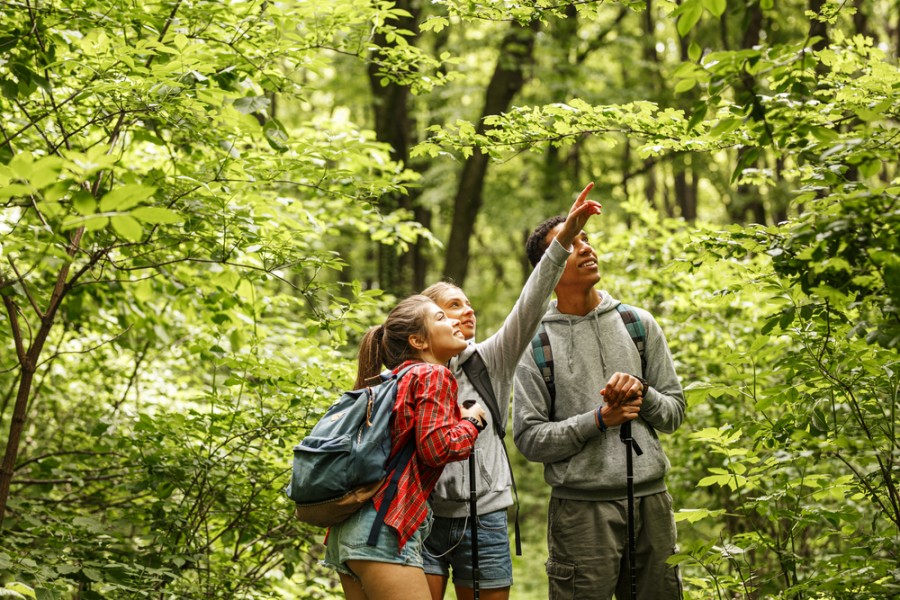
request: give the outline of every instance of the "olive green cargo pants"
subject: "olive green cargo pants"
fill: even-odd
[[[631,582],[626,558],[627,536],[626,500],[608,501],[580,501],[551,498],[548,513],[548,542],[549,556],[546,566],[549,579],[549,600],[610,600],[614,594],[617,600],[630,600]],[[682,598],[681,580],[678,568],[666,564],[666,559],[675,552],[676,534],[671,496],[665,492],[635,499],[635,519],[637,600],[678,600]]]

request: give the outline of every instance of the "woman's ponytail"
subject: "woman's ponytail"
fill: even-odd
[[[361,341],[358,356],[358,369],[356,381],[354,385],[354,389],[359,389],[366,386],[369,379],[379,374],[384,361],[383,339],[385,330],[383,325],[379,325],[369,329]]]

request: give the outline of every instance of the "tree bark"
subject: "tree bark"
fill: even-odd
[[[473,234],[475,221],[483,203],[483,188],[489,160],[488,156],[476,149],[470,158],[465,161],[454,200],[454,209],[443,275],[462,287],[467,276],[470,257],[470,241]],[[484,121],[487,116],[499,114],[508,109],[513,99],[522,88],[527,78],[525,73],[532,63],[535,37],[540,22],[534,22],[525,28],[513,22],[500,46],[497,64],[486,92],[484,105],[477,129],[478,133],[483,133],[487,130]]]
[[[9,297],[4,295],[3,301],[9,315],[17,350],[17,356],[20,368],[20,376],[7,444],[0,470],[0,528],[4,519],[21,438],[25,426],[28,403],[35,374],[44,345],[54,324],[61,303],[70,288],[67,282],[71,263],[67,262],[59,271],[47,308],[40,316],[41,324],[27,349],[24,347],[18,325],[19,306]],[[80,243],[85,228],[79,228],[75,233],[67,251],[70,257],[74,256]]]
[[[826,48],[829,42],[827,27],[827,23],[811,18],[810,23],[809,36],[822,38],[813,44],[813,49],[818,51]],[[808,9],[815,14],[821,13],[822,8],[825,4],[827,0],[808,0]]]
[[[646,66],[645,70],[654,91],[654,97],[658,97],[663,84],[660,79],[660,60],[656,45],[654,10],[652,0],[648,0],[643,16],[642,23],[644,36],[643,37],[642,57]],[[657,170],[656,168],[657,160],[649,158],[644,160],[642,169],[645,173],[644,182],[644,190],[645,196],[650,206],[655,207],[660,206],[657,200],[658,190]]]
[[[390,158],[408,168],[410,148],[415,144],[415,127],[409,104],[410,93],[408,86],[392,83],[382,86],[378,68],[376,51],[367,69],[371,93],[375,135],[378,141],[389,145],[391,149]],[[415,279],[424,280],[424,269],[420,264],[423,259],[423,246],[417,243],[407,252],[398,255],[397,246],[379,244],[376,253],[378,276],[378,287],[397,296],[405,296],[424,286]],[[410,188],[409,195],[397,194],[382,196],[379,206],[386,212],[402,209],[413,210],[419,195],[417,188]],[[410,17],[400,17],[396,23],[397,28],[418,33],[418,4],[408,0],[397,0],[396,7],[410,12]],[[385,32],[374,35],[374,43],[377,48],[389,47],[397,43],[387,41]],[[416,218],[421,218],[421,214],[416,214]]]
[[[744,223],[748,211],[754,216],[750,219],[763,225],[766,221],[766,213],[765,208],[757,188],[742,183],[737,188],[736,198],[729,204],[728,209],[730,220],[734,223]],[[753,48],[760,43],[763,17],[762,9],[757,1],[748,6],[743,39],[741,47],[745,49]],[[756,96],[756,82],[754,77],[746,72],[742,77],[743,88],[740,97],[746,104],[754,106],[752,113],[754,119],[766,119]],[[737,156],[737,165],[743,165],[747,153],[754,150],[748,147],[739,149]]]

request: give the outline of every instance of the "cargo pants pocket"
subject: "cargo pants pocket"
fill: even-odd
[[[575,566],[571,564],[563,563],[551,560],[546,561],[546,571],[548,576],[549,600],[575,600]]]

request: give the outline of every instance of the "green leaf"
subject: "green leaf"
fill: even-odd
[[[23,583],[19,582],[14,582],[7,584],[6,588],[13,591],[18,593],[25,597],[32,598],[36,598],[36,596],[33,589]]]
[[[139,221],[151,223],[164,223],[168,224],[184,222],[184,218],[176,212],[166,208],[158,207],[151,207],[150,206],[137,208],[130,212],[130,215]]]
[[[122,237],[127,240],[133,242],[139,242],[143,236],[143,229],[140,223],[135,219],[128,215],[117,215],[110,218],[113,230]]]
[[[100,201],[100,212],[125,211],[152,196],[155,192],[157,188],[145,186],[141,184],[128,184],[114,189],[105,195]]]
[[[675,86],[674,90],[676,94],[683,93],[690,90],[696,86],[697,80],[694,78],[680,80]]]
[[[707,113],[708,107],[704,102],[698,102],[693,108],[693,112],[688,123],[687,131],[691,131],[695,129],[698,124],[703,121]]]
[[[737,129],[741,123],[737,118],[727,118],[720,121],[712,129],[708,134],[712,137],[718,137]]]
[[[871,122],[880,120],[885,117],[882,113],[867,109],[860,108],[855,111],[857,116],[863,121],[867,122]]]
[[[97,203],[93,195],[89,192],[84,190],[80,190],[73,195],[72,201],[75,211],[84,216],[90,215],[95,213],[97,207]]]
[[[244,114],[250,114],[262,111],[267,110],[270,104],[270,100],[264,96],[247,96],[235,100],[233,104],[238,111]]]
[[[17,98],[18,94],[18,87],[15,82],[9,79],[5,78],[0,78],[0,91],[2,91],[2,96],[10,100]]]
[[[683,12],[678,21],[677,26],[678,33],[681,37],[685,37],[690,30],[698,23],[703,11],[703,7],[698,0],[687,0],[682,6]]]
[[[264,124],[264,136],[272,148],[280,152],[284,152],[289,149],[288,142],[289,138],[285,127],[276,119],[271,119]]]
[[[702,49],[700,45],[693,41],[689,44],[688,53],[689,59],[695,62],[699,62],[702,55]]]
[[[61,228],[62,230],[66,230],[84,226],[86,230],[91,231],[100,230],[107,226],[109,219],[106,215],[97,215],[96,216],[78,217],[71,217],[63,221]]]
[[[704,8],[717,17],[721,17],[724,13],[727,6],[727,0],[703,0],[702,4]]]

